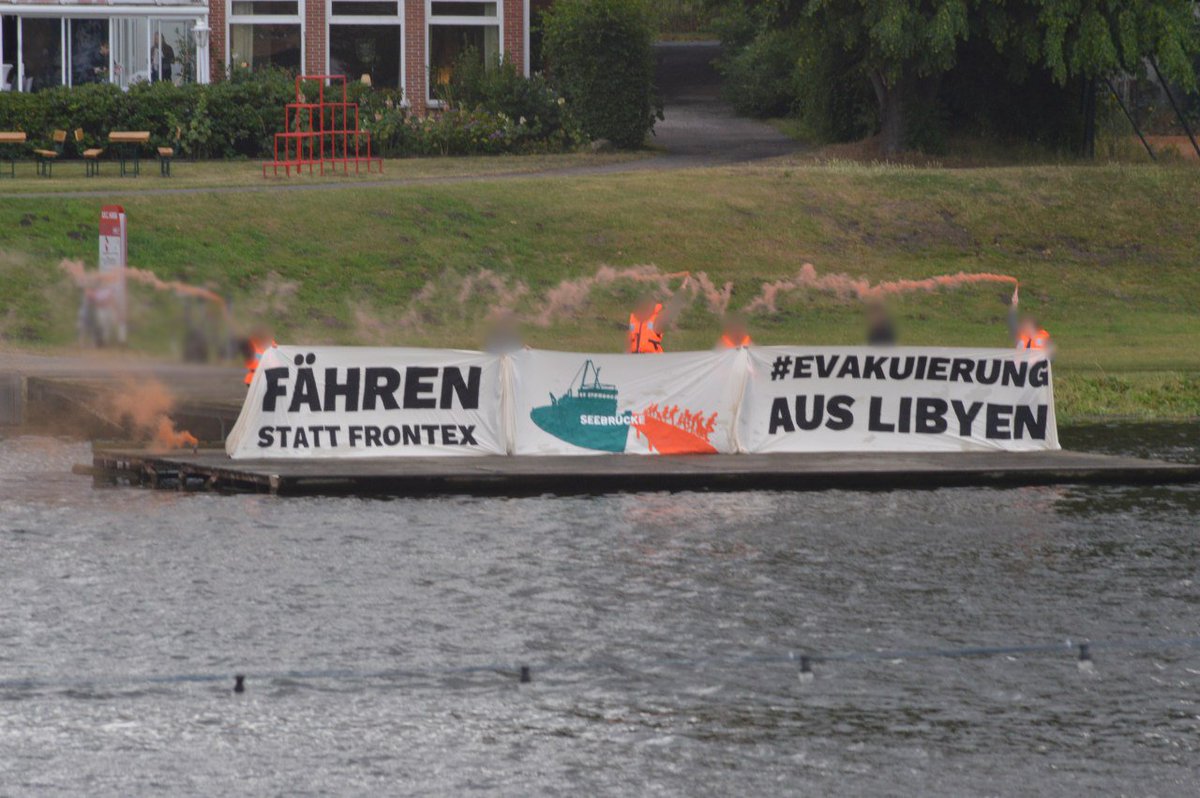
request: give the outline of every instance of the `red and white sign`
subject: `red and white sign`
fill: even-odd
[[[127,264],[128,245],[126,213],[121,205],[106,205],[101,208],[99,231],[99,270],[102,274],[115,272],[116,276],[105,284],[113,293],[113,305],[116,309],[117,323],[117,341],[122,344],[126,343],[127,333],[126,290],[125,271]]]

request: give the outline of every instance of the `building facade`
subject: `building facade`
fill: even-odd
[[[125,88],[139,81],[207,82],[220,79],[232,68],[257,68],[272,65],[308,74],[340,74],[378,86],[403,89],[406,101],[418,113],[435,104],[436,85],[447,80],[457,56],[469,47],[487,60],[502,58],[529,72],[529,0],[0,0],[0,91],[34,91],[55,86],[109,81]]]

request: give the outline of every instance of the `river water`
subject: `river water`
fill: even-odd
[[[0,439],[0,794],[138,795],[661,794],[1185,795],[1200,792],[1200,650],[1095,651],[1095,673],[1081,672],[1073,652],[985,658],[818,662],[814,681],[801,681],[795,664],[743,661],[803,650],[819,653],[1200,636],[1200,487],[1055,487],[879,492],[656,494],[565,498],[376,500],[180,494],[131,488],[96,489],[68,469],[91,458],[88,445],[41,438]],[[1061,433],[1067,446],[1199,461],[1200,433],[1189,425],[1074,428]],[[505,673],[455,669],[494,664],[533,666],[529,685]],[[245,693],[231,691],[234,672],[248,674]]]

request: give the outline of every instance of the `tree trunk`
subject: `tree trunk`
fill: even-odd
[[[1083,92],[1084,138],[1082,144],[1082,152],[1085,158],[1094,159],[1095,155],[1096,121],[1096,82],[1094,78],[1085,78]]]
[[[889,83],[879,71],[872,71],[871,78],[879,107],[881,130],[881,140],[884,154],[890,156],[898,154],[904,150],[906,122],[906,104],[904,100],[903,81]]]

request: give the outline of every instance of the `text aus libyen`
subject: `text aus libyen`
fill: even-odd
[[[933,356],[851,355],[788,355],[776,360],[771,379],[833,379],[893,382],[920,381],[1041,388],[1049,382],[1049,360],[1026,361],[1001,358],[976,359]],[[1048,405],[1009,404],[909,395],[867,397],[865,412],[867,431],[881,433],[956,434],[962,437],[978,437],[972,432],[981,426],[984,439],[997,440],[1024,439],[1045,440],[1047,432]],[[768,431],[771,435],[824,428],[841,432],[855,426],[856,414],[864,411],[854,397],[844,394],[807,393],[776,397],[772,402]]]
[[[287,367],[268,368],[263,375],[265,386],[260,409],[265,413],[285,412],[305,414],[370,411],[478,409],[482,368],[475,366],[463,368],[450,366],[410,366],[403,369],[384,367],[325,368],[323,384],[319,386],[312,367],[297,367],[294,382],[289,379],[291,370]],[[258,428],[257,444],[259,448],[388,447],[403,445],[478,446],[474,424],[451,423],[355,424],[317,424],[269,425]],[[310,354],[305,362],[311,366],[315,358]]]

